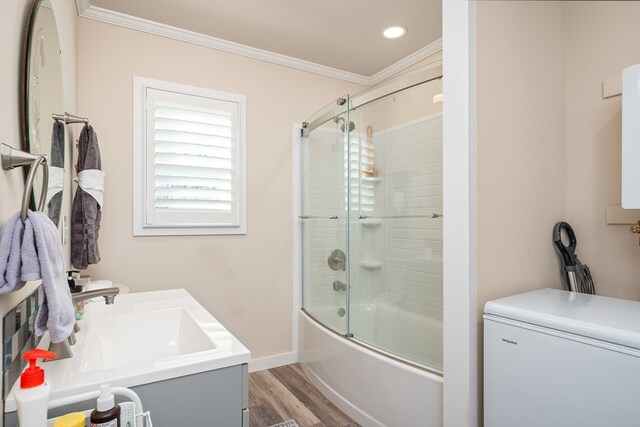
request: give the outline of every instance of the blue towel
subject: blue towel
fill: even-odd
[[[45,213],[29,211],[24,227],[24,233],[21,248],[22,265],[21,270],[21,280],[28,281],[42,279],[42,292],[45,296],[37,314],[35,324],[35,333],[39,336],[49,329],[51,341],[55,343],[63,341],[71,334],[75,322],[74,309],[69,288],[66,279],[65,266],[57,228]]]
[[[21,244],[24,227],[20,217],[20,213],[18,212],[10,218],[2,229],[2,233],[0,237],[0,294],[4,294],[16,291],[22,288],[25,283],[20,280],[21,264],[22,266],[21,255]]]

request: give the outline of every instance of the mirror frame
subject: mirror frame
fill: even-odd
[[[36,18],[36,13],[42,0],[33,0],[29,8],[29,18],[25,25],[23,32],[22,47],[22,53],[20,71],[20,101],[22,144],[22,150],[29,152],[28,111],[29,87],[29,74],[30,70],[29,59],[31,51],[31,46],[32,34],[31,29]],[[25,167],[24,172],[26,177],[28,171]],[[33,208],[33,199],[32,206]]]
[[[45,8],[50,10],[55,32],[56,54],[61,60],[62,54],[58,31],[58,25],[52,3],[48,0],[32,0],[29,6],[27,18],[24,25],[21,51],[20,74],[20,112],[21,144],[23,151],[36,155],[47,154],[48,167],[52,165],[52,148],[42,151],[37,150],[45,140],[41,136],[35,140],[31,130],[33,125],[41,121],[53,120],[43,115],[41,111],[37,116],[38,110],[33,111],[33,104],[31,100],[34,77],[33,72],[39,72],[31,69],[33,60],[32,56],[39,54],[37,40],[40,20],[49,18],[43,14],[48,12]],[[33,211],[37,210],[37,199],[42,199],[35,190],[31,192],[28,207]],[[64,83],[61,68],[59,74],[59,82],[55,70],[42,75],[43,79],[47,75],[55,77],[55,83],[63,90]],[[61,113],[63,109],[62,91],[58,112],[57,107],[52,113]],[[25,179],[27,179],[30,168],[24,168]],[[51,211],[44,209],[48,216],[53,219]],[[64,146],[66,151],[67,141],[65,136]],[[54,224],[60,228],[59,220]],[[56,212],[59,219],[60,208]]]

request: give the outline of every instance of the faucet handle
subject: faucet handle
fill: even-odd
[[[67,339],[67,340],[70,345],[75,345],[77,341],[76,335],[74,331],[73,330]]]
[[[59,343],[55,343],[51,342],[49,346],[49,351],[56,353],[57,357],[54,359],[47,359],[52,361],[54,360],[58,360],[70,358],[73,356],[69,343],[67,339],[66,339]]]

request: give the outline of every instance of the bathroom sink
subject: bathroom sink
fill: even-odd
[[[215,344],[183,308],[170,309],[102,317],[83,323],[84,343],[80,357],[82,361],[80,372],[84,373],[142,363],[155,363],[172,358],[215,349]]]
[[[86,305],[84,318],[78,322],[81,329],[77,334],[77,342],[72,348],[73,358],[42,363],[47,380],[51,387],[50,400],[99,389],[100,384],[123,387],[131,387],[248,363],[251,353],[184,289],[161,291],[118,295],[112,305],[92,301]],[[5,402],[5,412],[15,411],[16,407],[12,390]],[[38,347],[46,349],[50,341],[46,333]]]

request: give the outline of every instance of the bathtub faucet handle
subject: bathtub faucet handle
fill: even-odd
[[[346,271],[346,255],[341,249],[336,249],[332,251],[327,260],[329,267],[334,271]]]

